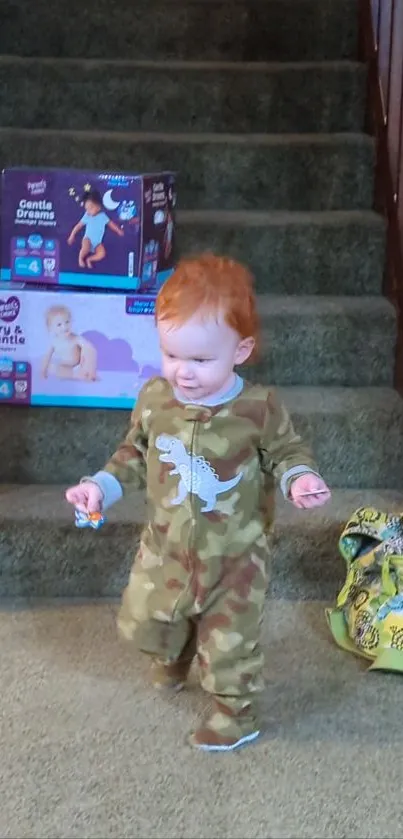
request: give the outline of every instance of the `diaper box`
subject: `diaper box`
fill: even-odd
[[[71,406],[131,409],[135,403],[139,390],[148,379],[160,373],[160,351],[154,317],[155,297],[148,295],[113,293],[95,291],[90,295],[80,290],[62,289],[55,291],[24,284],[1,283],[0,288],[0,402],[22,405]]]
[[[1,226],[2,236],[1,281],[39,283],[54,287],[62,285],[135,291],[139,293],[156,294],[173,269],[176,192],[175,174],[171,172],[152,174],[131,174],[60,169],[9,168],[2,172]]]

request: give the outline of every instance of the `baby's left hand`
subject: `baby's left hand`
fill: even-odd
[[[312,508],[324,505],[331,499],[331,492],[322,478],[312,473],[304,473],[292,482],[289,492],[290,499],[295,506],[300,509]]]

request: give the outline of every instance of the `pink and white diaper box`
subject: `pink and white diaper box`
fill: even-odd
[[[11,286],[9,282],[0,284],[0,402],[18,405],[33,405],[120,408],[131,409],[135,403],[139,390],[148,379],[159,374],[161,369],[159,343],[154,317],[155,297],[150,295],[113,293],[94,291],[90,295],[79,290],[61,289],[54,291],[21,283]]]
[[[47,284],[51,289],[63,286],[133,291],[155,295],[174,269],[174,210],[176,203],[175,173],[165,172],[147,175],[62,169],[10,168],[2,172],[1,228],[1,281]]]

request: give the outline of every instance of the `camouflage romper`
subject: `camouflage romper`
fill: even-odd
[[[219,736],[232,739],[256,728],[256,695],[262,688],[263,657],[259,639],[269,571],[269,549],[266,528],[273,521],[275,480],[281,483],[286,495],[293,476],[317,469],[309,451],[295,432],[287,412],[268,388],[244,382],[242,392],[231,401],[211,407],[178,402],[167,380],[155,377],[144,386],[133,411],[128,435],[103,470],[116,478],[124,489],[147,487],[149,516],[124,595],[118,621],[120,632],[143,651],[167,662],[178,661],[188,666],[197,651],[201,684],[214,697],[215,709],[209,725]]]

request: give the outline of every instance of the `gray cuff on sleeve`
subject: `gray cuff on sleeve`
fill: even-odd
[[[295,478],[303,474],[310,473],[316,475],[317,477],[321,477],[318,472],[307,466],[302,465],[298,466],[295,466],[286,471],[281,478],[280,487],[281,490],[285,499],[287,499],[289,495],[289,490],[287,490],[287,486],[288,482],[291,478]]]
[[[102,509],[105,510],[110,507],[122,498],[123,494],[123,490],[119,481],[110,473],[103,471],[99,471],[95,475],[82,478],[80,482],[91,481],[99,487],[103,494],[103,500]]]

